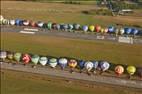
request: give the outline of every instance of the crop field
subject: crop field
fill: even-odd
[[[99,9],[101,8],[95,5],[76,5],[72,4],[54,3],[48,3],[32,2],[28,2],[28,3],[21,1],[2,1],[1,4],[1,11],[2,15],[6,18],[13,19],[19,18],[23,19],[27,19],[37,21],[42,21],[46,22],[50,21],[60,23],[77,23],[90,25],[88,24],[98,24],[104,26],[120,24],[129,25],[135,25],[142,26],[142,14],[141,9],[136,10],[134,14],[131,16],[113,16],[115,17],[109,16],[103,16],[84,14],[83,11],[87,11]]]
[[[128,44],[120,44],[112,42],[90,40],[74,39],[57,37],[45,35],[46,36],[40,35],[27,35],[18,33],[10,32],[1,32],[1,45],[3,49],[13,51],[17,51],[27,53],[25,52],[29,53],[45,55],[54,56],[58,57],[62,56],[75,58],[87,60],[95,60],[93,59],[100,60],[107,60],[113,63],[120,64],[126,64],[131,65],[142,66],[142,62],[141,64],[142,58],[142,48],[141,50],[142,45],[140,44],[136,44],[132,45]]]
[[[7,70],[1,70],[1,91],[2,89],[1,93],[4,94],[73,94],[71,93],[76,94],[106,94],[106,92],[109,94],[140,94],[141,90],[126,88],[125,89],[122,87],[114,87],[107,85],[91,84],[87,84],[87,83],[83,81],[71,80],[64,78],[59,78],[50,76],[35,74],[27,73],[23,72],[19,72]]]

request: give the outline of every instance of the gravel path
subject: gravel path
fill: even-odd
[[[56,76],[59,77],[63,77],[71,79],[83,80],[87,81],[91,81],[92,83],[95,82],[99,83],[108,84],[127,87],[133,88],[142,89],[142,81],[134,80],[123,79],[111,77],[99,76],[100,75],[94,76],[96,75],[87,76],[86,74],[82,73],[81,74],[76,72],[72,73],[72,74],[67,71],[58,70],[44,67],[31,68],[31,66],[25,66],[18,64],[19,65],[14,65],[6,63],[2,63],[4,64],[1,64],[1,68],[3,69],[7,69],[19,71],[34,73],[46,75]]]

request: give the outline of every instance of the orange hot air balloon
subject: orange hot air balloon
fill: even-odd
[[[95,27],[95,31],[98,32],[100,32],[101,28],[101,26],[97,25]]]
[[[119,65],[115,67],[115,72],[118,76],[122,74],[123,74],[124,70],[124,67],[120,65]]]

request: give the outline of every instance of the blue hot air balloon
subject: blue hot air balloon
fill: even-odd
[[[79,64],[79,68],[82,69],[84,68],[85,61],[81,60],[80,60],[78,64]]]
[[[108,27],[108,32],[111,33],[115,32],[115,27],[111,26]]]
[[[109,69],[110,65],[107,61],[99,61],[98,67],[102,70],[100,71],[105,71]]]
[[[93,61],[93,68],[96,69],[97,69],[99,63],[97,62],[99,61]]]
[[[58,61],[58,63],[61,67],[63,69],[67,66],[68,60],[65,58],[60,58]]]
[[[133,28],[132,30],[132,34],[137,35],[139,33],[138,29]]]
[[[131,28],[124,28],[125,34],[130,34],[132,30]]]
[[[16,25],[18,26],[23,25],[23,21],[20,19],[16,19],[15,22]]]
[[[84,32],[87,32],[88,30],[88,26],[86,25],[85,24],[82,28]]]

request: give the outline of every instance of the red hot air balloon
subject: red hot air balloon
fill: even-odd
[[[29,54],[24,54],[22,58],[24,65],[28,64],[30,62],[31,58]]]
[[[95,31],[98,32],[100,32],[101,28],[101,26],[97,25],[95,27]]]

